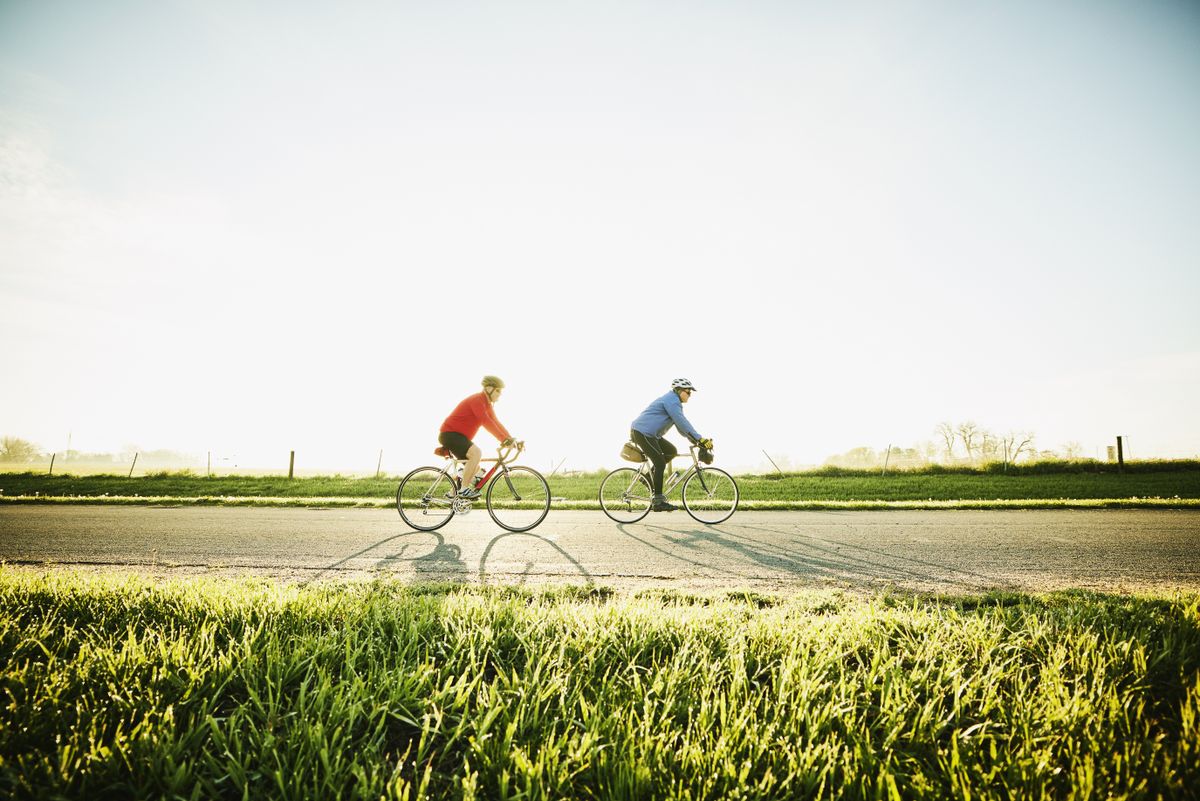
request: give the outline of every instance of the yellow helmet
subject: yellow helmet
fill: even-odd
[[[505,389],[505,384],[499,377],[492,375],[487,375],[483,377],[481,384],[483,388],[494,387],[501,389]]]

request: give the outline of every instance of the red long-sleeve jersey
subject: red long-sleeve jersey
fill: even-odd
[[[492,404],[483,391],[470,396],[460,402],[442,424],[440,432],[456,432],[473,441],[481,425],[498,440],[503,441],[511,436],[495,415]]]

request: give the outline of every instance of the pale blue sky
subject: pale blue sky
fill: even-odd
[[[858,445],[914,445],[945,418],[1036,431],[1041,448],[1076,440],[1091,455],[1123,433],[1139,457],[1200,454],[1200,224],[1200,9],[1193,3],[444,3],[0,2],[0,338],[6,351],[0,430],[53,448],[114,449],[126,444],[229,453],[253,463],[293,448],[330,468],[372,469],[379,447],[394,470],[423,459],[444,414],[488,372],[510,380],[500,417],[532,444],[531,458],[568,457],[570,467],[610,465],[633,417],[677,375],[702,387],[687,411],[731,467],[761,464],[761,448],[806,464]],[[458,332],[463,318],[479,320],[471,348]]]

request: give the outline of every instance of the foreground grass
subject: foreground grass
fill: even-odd
[[[620,596],[601,590],[540,591],[401,587],[382,583],[301,588],[262,583],[195,581],[152,584],[143,580],[28,574],[0,569],[0,794],[7,796],[255,798],[1063,798],[1186,797],[1200,781],[1200,595],[1139,598],[1078,593],[950,599],[855,597],[822,591],[784,599],[760,596],[688,597],[656,592]]]
[[[1062,499],[1120,502],[1135,498],[1144,506],[1146,498],[1164,501],[1200,499],[1200,464],[1167,465],[1158,471],[1142,467],[1123,474],[1112,472],[1026,472],[1006,474],[983,470],[951,472],[905,472],[883,475],[851,471],[818,471],[777,476],[738,476],[739,487],[747,509],[757,504],[814,508],[814,504],[924,503],[936,507],[940,501],[1058,501]],[[258,498],[321,505],[389,505],[394,499],[399,478],[312,477],[289,480],[285,477],[251,476],[204,477],[185,473],[165,473],[140,477],[48,475],[28,473],[0,473],[0,498],[72,498],[117,497],[125,499],[167,498],[171,502],[189,498],[203,498],[214,503],[230,503],[232,499]],[[570,503],[595,502],[603,473],[549,477],[552,495]]]

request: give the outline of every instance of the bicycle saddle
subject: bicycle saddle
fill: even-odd
[[[440,446],[434,449],[434,454],[441,457],[450,457],[451,453],[448,447],[444,446]]]

